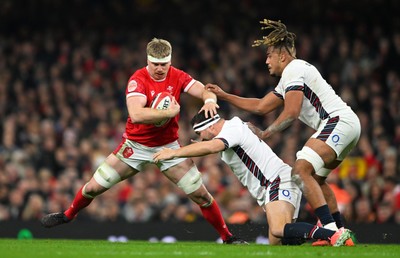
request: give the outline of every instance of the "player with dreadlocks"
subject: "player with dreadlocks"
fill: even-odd
[[[278,84],[275,89],[260,99],[256,98],[245,98],[224,92],[218,85],[209,84],[205,87],[216,94],[220,100],[224,100],[241,109],[257,114],[265,115],[283,105],[283,110],[273,123],[263,131],[252,126],[253,131],[264,141],[273,134],[289,127],[297,118],[316,131],[308,140],[303,148],[296,153],[297,158],[292,169],[292,174],[296,177],[306,199],[314,210],[317,217],[325,228],[338,231],[346,245],[355,245],[351,239],[352,234],[350,230],[344,228],[337,205],[336,199],[332,191],[325,181],[331,170],[338,166],[358,142],[361,132],[361,127],[358,117],[348,105],[339,97],[314,66],[303,60],[296,58],[296,52],[295,43],[296,35],[288,31],[285,25],[280,21],[274,21],[265,19],[259,23],[263,24],[262,30],[271,31],[260,40],[256,40],[252,46],[266,46],[266,62],[270,75],[280,77]],[[318,241],[315,245],[329,245],[328,241]]]

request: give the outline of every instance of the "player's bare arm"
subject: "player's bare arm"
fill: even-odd
[[[218,85],[212,84],[207,84],[206,86],[206,90],[215,93],[219,99],[224,100],[228,102],[237,107],[250,112],[254,112],[254,107],[258,106],[260,99],[256,98],[246,98],[240,97],[236,95],[230,94],[222,90]]]
[[[206,90],[214,92],[218,98],[226,101],[237,107],[246,111],[251,112],[258,115],[264,115],[274,110],[279,106],[283,105],[283,100],[276,96],[272,92],[263,97],[262,99],[258,98],[246,98],[231,94],[227,93],[221,89],[218,85],[212,84],[206,84]]]
[[[205,86],[200,82],[196,81],[188,91],[188,93],[192,96],[196,97],[203,100],[204,104],[200,110],[199,113],[203,110],[205,111],[206,117],[210,116],[214,116],[217,112],[217,108],[219,108],[218,104],[217,103],[217,96],[213,92],[205,90]]]
[[[273,93],[272,91],[267,94],[259,101],[258,105],[253,112],[254,113],[261,115],[265,115],[276,109],[281,106],[284,105],[284,101]]]
[[[303,93],[300,91],[291,91],[286,93],[284,109],[277,119],[265,130],[261,134],[261,139],[266,139],[275,133],[283,130],[290,126],[298,117],[300,113],[302,105],[303,97]]]
[[[132,96],[127,99],[127,106],[130,117],[133,123],[153,124],[162,120],[166,118],[172,118],[176,116],[180,111],[180,106],[174,98],[169,108],[164,110],[153,109],[149,107],[145,107],[146,103],[146,97],[142,96]]]
[[[170,149],[166,148],[158,152],[153,155],[153,159],[156,163],[160,161],[165,160],[182,157],[192,157],[203,156],[214,153],[217,153],[224,150],[225,146],[222,140],[218,139],[214,139],[209,141],[197,142],[183,147],[178,149]]]

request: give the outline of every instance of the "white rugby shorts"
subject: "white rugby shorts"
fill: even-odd
[[[161,146],[153,147],[148,147],[125,138],[113,153],[122,161],[135,169],[139,171],[143,171],[146,165],[154,164],[153,158],[153,154],[165,148],[177,149],[181,147],[177,141]],[[186,160],[186,158],[176,158],[169,160],[161,161],[156,164],[162,172]]]
[[[326,119],[322,121],[318,129],[311,137],[319,139],[323,141],[328,145],[336,152],[337,156],[337,160],[343,160],[348,154],[357,144],[361,134],[361,127],[360,122],[356,114],[349,112],[336,117]]]
[[[292,178],[290,171],[287,173],[280,173],[280,175],[270,182],[267,188],[266,192],[266,196],[264,206],[264,208],[267,203],[279,200],[288,202],[292,204],[295,208],[293,216],[293,219],[297,219],[298,217],[301,202],[302,194],[301,190]]]

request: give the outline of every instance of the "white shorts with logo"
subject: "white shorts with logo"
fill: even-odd
[[[301,190],[292,177],[290,171],[287,173],[282,173],[272,181],[270,181],[266,190],[265,203],[263,203],[264,208],[267,203],[280,200],[281,201],[285,201],[290,203],[294,206],[295,210],[294,212],[293,219],[297,219],[298,217],[301,202],[302,194]]]
[[[310,137],[319,139],[323,141],[328,145],[336,152],[337,156],[337,160],[343,160],[348,154],[357,144],[361,134],[361,127],[360,122],[356,114],[352,112],[348,112],[339,116],[331,118],[326,119],[322,122],[318,128],[317,132]]]
[[[177,149],[181,147],[177,141],[161,146],[153,147],[148,147],[128,139],[124,139],[116,149],[113,153],[122,161],[137,170],[140,171],[144,170],[147,165],[151,164],[155,164],[153,160],[153,154],[165,148]],[[156,164],[162,172],[186,160],[186,158],[174,158],[176,159],[161,161]]]

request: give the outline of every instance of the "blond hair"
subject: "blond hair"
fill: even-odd
[[[146,48],[147,55],[156,58],[161,59],[166,57],[172,54],[172,47],[170,43],[166,40],[162,39],[154,38],[147,44],[147,50]]]
[[[252,46],[255,47],[265,45],[268,47],[272,46],[272,47],[281,49],[282,47],[286,49],[286,51],[293,57],[297,56],[296,55],[295,43],[296,35],[293,33],[288,31],[285,25],[280,20],[276,21],[265,19],[259,23],[266,25],[261,27],[261,30],[272,30],[267,36],[263,36],[262,40],[255,40]]]

